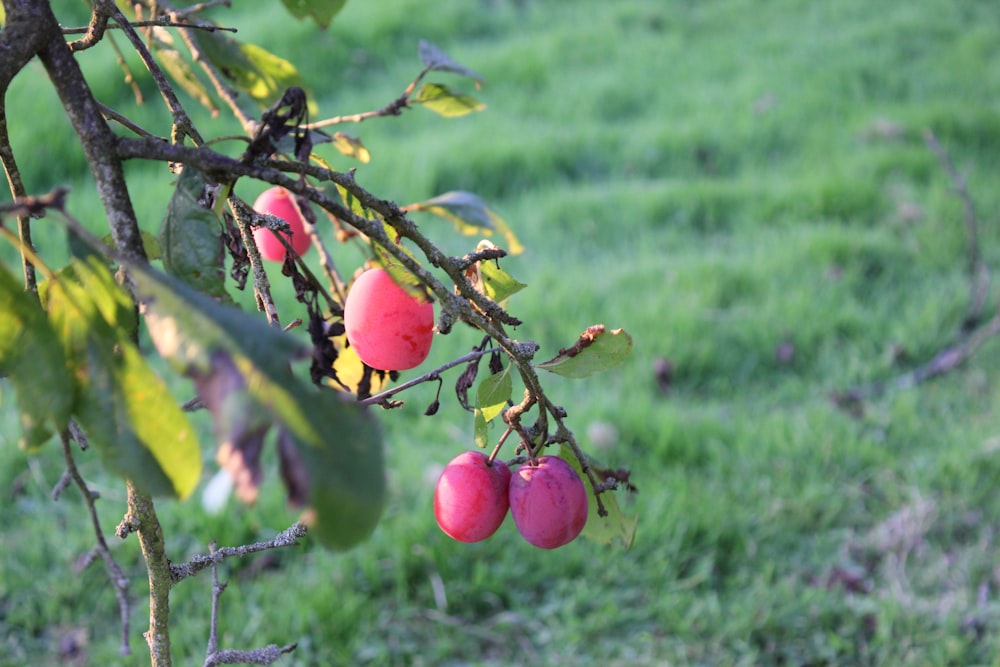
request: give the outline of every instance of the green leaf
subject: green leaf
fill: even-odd
[[[475,407],[476,411],[481,413],[486,422],[492,421],[495,417],[499,415],[506,406],[512,395],[512,380],[509,373],[510,366],[507,366],[499,373],[488,376],[481,381],[478,387]]]
[[[150,43],[157,56],[158,61],[175,83],[214,115],[218,113],[218,107],[208,89],[195,72],[192,66],[190,57],[183,54],[174,46],[174,37],[169,31],[162,27],[157,26],[152,28]]]
[[[419,44],[419,56],[424,65],[430,70],[450,72],[462,75],[473,79],[480,83],[486,81],[483,77],[474,71],[456,62],[437,46],[425,40],[421,40]]]
[[[140,230],[140,236],[147,259],[152,260],[161,260],[163,256],[158,236],[146,230]],[[100,240],[110,249],[115,249],[115,242],[111,233],[103,235]]]
[[[68,424],[75,396],[75,382],[69,370],[62,346],[39,304],[25,291],[19,281],[4,268],[0,266],[0,376],[9,377],[14,386],[19,407],[22,430],[21,447],[34,450],[52,435],[49,429],[62,430]]]
[[[346,4],[346,0],[283,0],[283,3],[291,15],[297,18],[311,18],[319,27],[324,29],[328,28],[334,18]]]
[[[477,387],[476,399],[474,407],[474,443],[481,448],[485,448],[488,443],[488,424],[500,414],[507,405],[512,393],[512,380],[509,372],[511,366],[507,366],[499,373],[493,374],[483,379]]]
[[[205,57],[214,65],[239,89],[245,92],[264,108],[278,101],[286,89],[292,86],[304,87],[299,73],[292,63],[252,44],[239,42],[218,32],[194,31],[194,36]]]
[[[483,294],[497,303],[501,303],[527,286],[511,276],[494,261],[483,261],[476,264],[478,280],[475,285]],[[487,241],[482,241],[477,245],[477,251],[494,245]]]
[[[313,390],[307,392],[296,392],[297,399],[309,426],[295,433],[302,459],[311,479],[308,515],[313,533],[326,545],[336,549],[347,549],[368,538],[380,519],[386,500],[385,467],[381,444],[382,438],[377,423],[369,412],[339,392]]]
[[[478,448],[485,448],[488,444],[488,424],[483,415],[482,410],[476,410],[474,414],[474,442]]]
[[[223,300],[231,300],[224,287],[225,271],[224,265],[225,251],[222,235],[222,222],[213,207],[216,193],[210,192],[204,174],[196,169],[186,165],[178,181],[160,232],[159,241],[165,270],[200,291]]]
[[[374,528],[385,503],[384,465],[380,435],[371,417],[362,407],[331,390],[320,390],[292,373],[290,362],[311,357],[311,348],[294,336],[268,324],[262,318],[216,302],[181,283],[144,267],[131,267],[137,291],[145,305],[146,324],[157,350],[180,371],[196,380],[200,394],[213,415],[217,432],[229,440],[228,447],[241,453],[231,464],[237,475],[255,473],[252,464],[241,468],[240,459],[252,456],[267,423],[278,429],[283,476],[292,502],[309,505],[306,514],[322,542],[334,548],[348,548],[366,538]]]
[[[450,191],[425,201],[408,205],[405,209],[426,212],[448,220],[453,223],[458,231],[465,235],[483,234],[489,236],[496,231],[504,235],[508,247],[504,249],[511,255],[521,254],[524,248],[505,221],[487,206],[479,196],[465,191]]]
[[[457,92],[442,84],[432,83],[424,83],[412,99],[412,103],[421,104],[444,117],[459,117],[469,113],[484,110],[486,105],[471,97]]]
[[[87,293],[87,297],[97,309],[98,313],[105,320],[115,324],[130,335],[136,331],[138,326],[136,307],[130,296],[118,284],[105,257],[95,252],[74,234],[70,233],[71,238],[76,237],[79,242],[79,247],[86,249],[85,253],[74,258],[69,265],[60,270],[54,277],[39,284],[39,293],[42,304],[47,309],[51,290],[62,284],[81,285],[93,285],[94,289]]]
[[[200,477],[201,455],[193,428],[162,380],[145,361],[130,337],[135,330],[134,309],[123,305],[131,301],[96,255],[84,261],[75,260],[68,271],[49,282],[47,308],[79,388],[73,414],[103,461],[112,470],[134,481],[139,487],[152,494],[168,494],[183,498],[192,492]]]
[[[177,371],[187,375],[210,372],[213,364],[213,355],[218,351],[225,351],[237,358],[251,359],[271,377],[284,376],[290,360],[308,358],[312,350],[297,338],[269,325],[261,318],[244,312],[237,307],[221,304],[169,276],[145,267],[130,267],[138,296],[145,303],[144,319],[157,350]]]
[[[560,350],[559,354],[547,361],[535,365],[539,368],[570,378],[581,378],[616,367],[630,354],[633,344],[631,336],[623,329],[607,331],[603,324],[589,326],[571,347]]]
[[[432,302],[432,296],[424,284],[380,244],[372,242],[372,247],[375,253],[375,260],[387,271],[394,282],[405,290],[412,296],[426,302]],[[390,239],[396,235],[396,231],[387,223],[383,221],[384,228]],[[405,254],[415,260],[413,253],[404,245],[400,243],[396,246]]]
[[[333,145],[339,152],[348,157],[356,159],[360,162],[366,164],[370,162],[371,157],[368,150],[359,139],[352,137],[341,132],[338,132],[333,135]]]
[[[558,456],[566,461],[574,468],[584,481],[587,490],[589,502],[587,522],[582,532],[583,536],[595,542],[611,545],[619,540],[627,551],[633,546],[638,522],[638,516],[627,517],[620,508],[615,495],[611,492],[602,493],[601,498],[607,512],[607,517],[601,517],[598,512],[597,500],[592,486],[583,472],[580,463],[571,448],[561,443]],[[593,467],[594,463],[588,456],[588,463]]]
[[[332,198],[335,192],[341,199],[346,207],[352,212],[360,217],[368,219],[373,219],[373,214],[346,188],[338,184],[332,184],[325,187],[325,193]]]

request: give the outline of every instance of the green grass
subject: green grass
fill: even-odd
[[[353,0],[329,32],[251,9],[218,13],[244,37],[300,64],[323,116],[375,109],[396,96],[418,69],[416,42],[425,37],[485,76],[486,112],[448,122],[422,110],[353,127],[375,156],[356,176],[376,193],[404,204],[456,188],[477,191],[515,228],[529,250],[504,265],[531,288],[512,299],[521,337],[537,340],[550,355],[595,321],[628,328],[637,348],[620,370],[584,381],[550,380],[549,388],[587,448],[614,466],[630,467],[641,493],[621,502],[640,517],[636,546],[628,552],[579,541],[552,553],[533,550],[506,523],[495,538],[476,546],[450,542],[434,525],[431,508],[433,470],[472,443],[472,420],[445,394],[439,416],[420,416],[434,388],[418,387],[401,412],[385,414],[392,504],[370,543],[342,555],[311,546],[226,565],[220,641],[227,647],[300,642],[284,665],[988,665],[1000,660],[995,565],[998,556],[997,345],[989,342],[969,363],[935,381],[872,401],[857,419],[832,406],[831,392],[901,374],[954,340],[967,307],[966,241],[961,204],[922,135],[931,128],[967,178],[980,217],[981,251],[992,267],[1000,262],[1000,190],[1000,9],[991,3],[838,1],[544,3],[389,1],[370,6]],[[79,574],[73,564],[93,543],[76,491],[54,504],[47,497],[62,468],[54,446],[31,458],[16,449],[18,427],[6,400],[0,431],[0,664],[60,664],[59,642],[83,629],[86,664],[142,664],[117,657],[117,606],[97,563]],[[72,211],[95,225],[101,220],[69,131],[37,69],[16,81],[9,104],[34,122],[11,127],[31,189],[70,183]],[[273,473],[259,505],[206,517],[197,502],[161,504],[172,558],[269,536],[292,521]],[[172,599],[178,664],[199,663],[206,639],[210,584],[207,576],[181,584]],[[161,168],[132,164],[144,227],[157,230],[171,184]],[[115,542],[113,550],[133,579],[133,649],[142,656],[145,579],[136,542]],[[102,492],[100,511],[108,534],[123,512],[123,490],[82,455],[83,470]],[[89,71],[107,70],[98,92],[107,101],[130,99],[112,58],[94,52],[82,56]],[[418,218],[452,253],[466,252],[474,243],[429,218]],[[437,342],[432,364],[474,344],[470,331]],[[163,133],[169,121],[146,83],[148,104],[136,115]],[[670,392],[660,391],[652,369],[659,358],[674,365]],[[59,249],[58,227],[39,222],[42,246]],[[231,124],[202,118],[207,136],[235,132]],[[33,158],[29,147],[41,141],[63,152]],[[785,362],[775,354],[782,343],[795,351]]]

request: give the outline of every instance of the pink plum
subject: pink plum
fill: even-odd
[[[455,540],[469,543],[482,541],[494,534],[505,518],[508,510],[508,489],[512,474],[504,461],[494,460],[491,464],[484,453],[477,451],[467,451],[452,459],[442,471],[435,490],[434,501],[434,513],[440,529]]]

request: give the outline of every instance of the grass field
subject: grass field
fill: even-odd
[[[615,467],[629,467],[641,492],[621,502],[640,519],[632,551],[579,541],[552,553],[532,549],[508,522],[489,542],[462,546],[439,533],[430,510],[434,470],[472,443],[472,419],[446,396],[438,416],[422,417],[434,387],[417,388],[404,409],[386,415],[391,507],[370,542],[344,555],[309,546],[227,565],[220,631],[224,647],[299,642],[281,665],[626,665],[906,666],[988,665],[1000,662],[1000,431],[994,414],[1000,398],[1000,346],[989,340],[967,363],[932,381],[870,400],[853,416],[832,403],[833,393],[904,375],[958,339],[969,306],[968,239],[962,203],[923,134],[931,129],[968,183],[979,224],[979,250],[988,266],[1000,266],[1000,4],[971,1],[645,1],[546,3],[523,0],[351,2],[328,32],[249,6],[218,13],[244,37],[299,64],[323,116],[376,109],[397,96],[418,70],[417,42],[427,38],[485,77],[486,112],[448,121],[419,109],[352,128],[373,152],[373,162],[358,168],[358,182],[401,205],[457,188],[479,192],[513,226],[529,250],[504,265],[530,288],[513,298],[510,309],[526,323],[516,332],[553,352],[596,321],[630,330],[636,351],[619,370],[584,381],[551,380],[549,388],[587,449]],[[16,449],[17,420],[5,401],[0,432],[0,665],[63,664],[60,648],[79,647],[79,664],[142,664],[145,578],[135,539],[113,544],[116,555],[133,578],[133,659],[118,658],[117,605],[99,567],[73,569],[93,542],[79,497],[47,498],[62,469],[55,446],[31,458]],[[37,191],[69,182],[77,217],[100,220],[71,137],[37,71],[17,82],[8,105],[34,122],[12,128],[15,149],[46,145],[24,164],[28,186]],[[293,521],[275,481],[253,509],[233,503],[222,516],[206,516],[197,501],[162,505],[161,516],[174,560],[220,545],[267,538]],[[212,587],[207,577],[183,583],[171,599],[177,664],[201,664]],[[133,166],[144,227],[157,230],[171,183],[157,167]],[[84,456],[83,470],[103,495],[99,507],[109,535],[124,510],[124,489]],[[108,71],[97,90],[104,100],[129,100],[112,58],[86,53],[88,71]],[[438,341],[429,368],[474,344],[471,332]],[[440,238],[450,252],[463,253],[475,242],[441,227]],[[141,119],[167,127],[151,89]],[[205,135],[232,133],[233,126],[205,119]],[[665,389],[653,370],[665,361],[673,368]],[[39,227],[40,240],[58,247],[57,231]]]

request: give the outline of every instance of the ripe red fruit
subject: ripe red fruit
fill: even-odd
[[[355,280],[348,293],[344,306],[344,323],[348,341],[362,361],[373,368],[381,370],[406,370],[421,364],[429,353],[433,337],[434,317],[433,305],[414,297],[396,283],[385,269],[375,268],[364,272]]]
[[[434,497],[434,512],[440,529],[456,540],[469,543],[481,541],[493,535],[502,523],[508,511],[508,492],[511,475],[509,468],[503,461],[495,460],[489,465],[487,455],[478,451],[467,451],[454,458],[443,470],[437,484]]]
[[[538,457],[538,465],[524,464],[515,471],[511,479],[509,493],[510,510],[516,526],[521,535],[534,546],[545,549],[553,549],[569,543],[579,535],[587,521],[588,509],[588,496],[582,480],[572,466],[563,459],[552,456]]]
[[[253,207],[256,212],[271,214],[287,222],[292,230],[290,234],[282,232],[296,253],[300,255],[304,254],[311,245],[311,240],[304,230],[303,218],[295,203],[293,194],[281,187],[273,187],[263,192],[256,200]],[[277,233],[264,227],[258,227],[253,230],[254,239],[263,258],[272,261],[283,262],[285,258],[286,248],[277,237]]]

